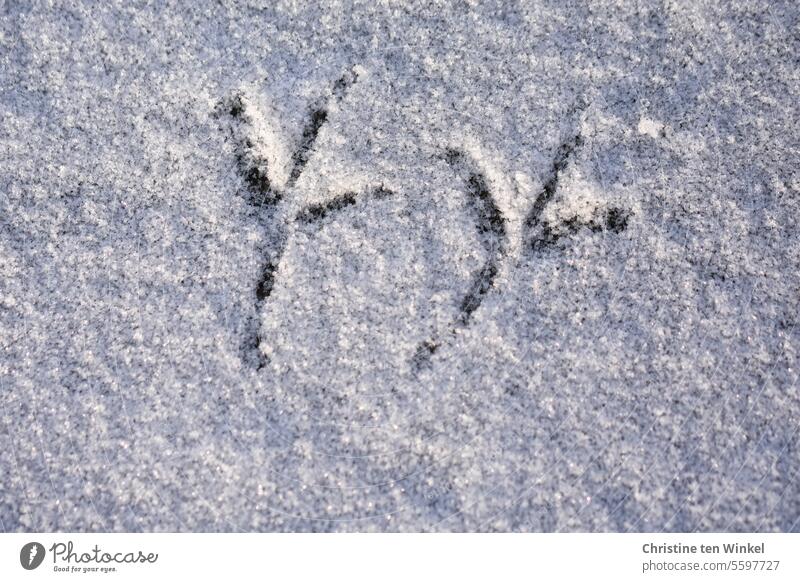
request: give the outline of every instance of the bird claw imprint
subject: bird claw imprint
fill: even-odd
[[[235,144],[237,168],[246,187],[246,199],[264,226],[276,215],[283,218],[277,251],[266,255],[254,289],[256,317],[249,323],[242,346],[242,359],[257,369],[265,367],[268,362],[258,316],[269,298],[275,285],[280,261],[288,242],[288,231],[291,224],[313,224],[340,210],[358,204],[362,198],[379,200],[395,194],[380,183],[364,193],[344,192],[322,203],[309,205],[301,209],[292,218],[286,218],[288,209],[287,197],[303,173],[313,153],[318,136],[328,119],[330,104],[344,99],[348,91],[358,80],[358,73],[351,69],[332,85],[329,100],[310,109],[300,140],[292,154],[289,175],[283,188],[276,186],[270,178],[268,161],[257,150],[248,132],[251,119],[247,105],[241,94],[236,94],[220,103],[220,111],[236,122],[231,128]],[[496,279],[507,253],[509,241],[507,223],[484,175],[465,152],[448,147],[443,154],[444,160],[459,174],[465,176],[465,194],[468,205],[476,218],[476,224],[487,259],[473,276],[471,284],[459,304],[458,313],[448,328],[420,343],[409,361],[413,372],[430,366],[432,356],[450,336],[467,327],[488,293],[496,287]],[[547,177],[523,223],[523,249],[534,256],[556,246],[558,242],[585,227],[594,232],[604,231],[618,233],[626,228],[629,215],[624,209],[613,207],[585,222],[572,217],[555,226],[543,220],[543,213],[556,194],[561,174],[568,165],[575,151],[583,145],[582,135],[576,133],[559,145]]]

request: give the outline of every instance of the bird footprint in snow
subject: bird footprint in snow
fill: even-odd
[[[393,191],[377,184],[363,192],[342,192],[321,203],[307,206],[290,215],[297,183],[314,155],[316,142],[331,114],[331,105],[345,100],[348,92],[359,79],[358,72],[354,68],[334,82],[326,98],[310,108],[299,140],[291,154],[288,176],[280,186],[270,173],[269,161],[254,141],[252,105],[240,92],[221,102],[221,111],[232,119],[231,131],[235,141],[236,163],[246,188],[246,197],[263,226],[277,231],[277,249],[265,254],[253,286],[256,316],[248,325],[242,344],[242,359],[259,370],[268,364],[268,338],[263,337],[260,316],[279,278],[279,266],[290,237],[297,225],[316,223],[345,208],[395,195]],[[410,360],[412,369],[417,370],[431,365],[431,357],[451,336],[468,326],[487,295],[496,287],[496,279],[509,254],[509,226],[488,181],[471,156],[459,149],[443,148],[442,156],[462,179],[466,200],[475,217],[476,225],[486,256],[484,263],[472,276],[472,280],[458,305],[458,313],[449,326],[419,343]],[[581,135],[576,133],[559,145],[545,180],[520,229],[512,229],[521,239],[514,243],[533,256],[556,246],[560,241],[583,228],[594,232],[605,231],[617,234],[626,228],[629,214],[616,206],[586,218],[571,217],[554,224],[543,217],[556,195],[562,173],[568,166],[574,153],[584,144]]]

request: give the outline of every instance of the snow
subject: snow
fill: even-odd
[[[665,131],[664,125],[662,123],[653,120],[646,117],[642,117],[639,122],[637,128],[638,132],[643,135],[647,135],[655,139],[664,135]]]
[[[800,281],[797,58],[800,9],[793,2],[639,2],[307,3],[226,0],[170,6],[122,3],[9,3],[0,17],[0,531],[797,531],[800,527],[798,348]]]

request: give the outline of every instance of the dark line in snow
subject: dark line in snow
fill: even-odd
[[[471,169],[466,182],[466,193],[467,201],[477,218],[476,227],[488,256],[484,264],[475,274],[466,294],[459,304],[459,313],[448,332],[453,335],[458,328],[467,327],[473,314],[481,305],[486,295],[493,287],[497,276],[507,240],[506,220],[503,216],[489,188],[484,175]],[[433,338],[424,341],[418,346],[411,361],[413,370],[417,370],[430,364],[430,358],[442,344]],[[464,169],[468,166],[465,154],[461,151],[450,149],[444,154],[447,162],[458,169]]]
[[[299,145],[292,157],[292,169],[287,183],[287,187],[293,186],[301,175],[311,155],[314,145],[323,126],[328,120],[327,104],[319,107],[313,108],[304,127]],[[344,97],[347,91],[358,79],[356,72],[352,70],[346,73],[334,83],[332,90],[333,97],[338,100]]]
[[[626,229],[629,217],[629,213],[619,207],[614,207],[594,216],[589,221],[581,221],[576,217],[566,220],[555,227],[548,224],[544,224],[539,235],[531,241],[531,251],[537,252],[553,246],[562,239],[578,232],[583,226],[594,232],[606,231],[614,233],[619,233]]]
[[[557,189],[561,173],[567,166],[574,151],[583,144],[583,140],[580,134],[576,134],[575,136],[561,144],[556,153],[548,178],[544,184],[542,190],[538,196],[525,220],[525,227],[531,230],[539,224],[542,214],[546,206],[553,198]]]
[[[312,149],[322,127],[327,120],[327,109],[316,109],[311,112],[309,119],[304,127],[301,140],[297,150],[293,153],[292,158],[293,163],[287,186],[291,187],[299,178],[308,161]]]
[[[311,205],[300,211],[297,216],[296,220],[307,223],[311,223],[322,220],[330,213],[344,208],[348,206],[355,205],[356,201],[356,197],[354,193],[344,193],[324,203]]]
[[[323,203],[309,205],[298,212],[296,217],[296,221],[308,224],[312,224],[320,222],[333,213],[348,207],[356,205],[359,197],[354,193],[348,192],[337,196]],[[375,199],[382,199],[395,194],[381,185],[373,189],[368,192],[368,197]]]

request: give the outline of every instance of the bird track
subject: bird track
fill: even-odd
[[[221,110],[235,122],[231,129],[235,145],[236,165],[246,188],[246,199],[265,229],[277,217],[286,217],[288,195],[295,186],[312,157],[318,136],[328,120],[330,104],[344,99],[348,91],[358,80],[356,70],[350,70],[333,84],[328,100],[310,109],[298,144],[291,156],[291,167],[284,187],[280,188],[270,179],[268,161],[257,150],[249,134],[251,118],[241,94],[236,94],[221,103]],[[486,178],[469,156],[461,150],[450,148],[444,150],[444,159],[464,180],[464,189],[467,203],[476,220],[476,227],[487,258],[474,274],[468,289],[458,305],[458,314],[447,328],[420,343],[409,361],[413,372],[431,366],[431,357],[445,342],[446,338],[469,326],[473,316],[496,283],[509,241],[507,223]],[[572,218],[553,225],[543,220],[543,213],[555,197],[562,172],[569,164],[574,153],[584,143],[581,135],[576,133],[559,145],[545,181],[523,223],[522,236],[527,253],[534,255],[556,247],[560,241],[584,228],[594,232],[606,231],[618,234],[627,227],[629,213],[622,208],[613,207],[587,221]],[[284,224],[277,224],[279,229],[277,250],[265,255],[254,289],[256,315],[247,324],[241,347],[243,361],[260,370],[269,363],[262,344],[267,340],[261,334],[260,315],[276,284],[279,264],[288,242],[289,224],[314,224],[343,209],[357,205],[363,199],[382,199],[395,194],[380,184],[363,193],[346,192],[336,195],[325,202],[304,207],[291,218],[283,218]]]

